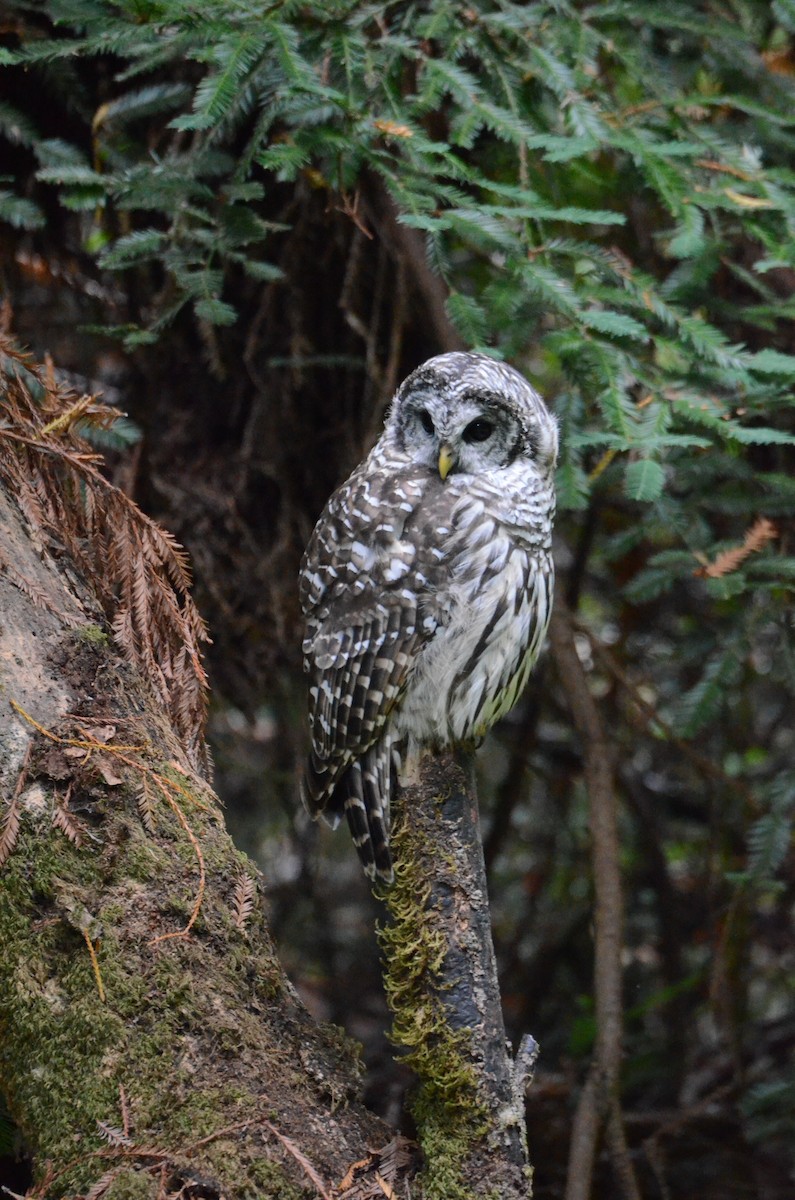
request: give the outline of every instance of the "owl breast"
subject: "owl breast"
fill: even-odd
[[[448,570],[446,584],[420,600],[420,620],[427,609],[436,626],[434,635],[417,654],[400,708],[394,716],[396,735],[421,743],[441,745],[481,738],[488,728],[512,707],[525,684],[544,637],[550,612],[552,569],[548,551],[519,538],[513,528],[488,515],[482,503],[471,499],[454,510],[449,537],[440,545]]]

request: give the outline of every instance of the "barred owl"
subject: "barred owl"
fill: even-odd
[[[307,809],[336,827],[344,812],[366,873],[388,882],[392,877],[389,832],[390,792],[402,759],[425,746],[442,747],[478,739],[515,704],[540,650],[549,619],[554,582],[550,546],[554,504],[553,476],[557,452],[557,425],[539,396],[517,371],[483,354],[454,352],[432,358],[407,377],[395,396],[380,441],[329,501],[312,534],[301,568],[300,595],[305,619],[304,666],[309,678],[309,715],[312,743],[300,791]]]

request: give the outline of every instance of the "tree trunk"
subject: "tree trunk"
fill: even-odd
[[[0,967],[0,1088],[32,1159],[37,1197],[100,1200],[317,1196],[366,1200],[373,1196],[438,1200],[493,1196],[521,1200],[529,1193],[521,1076],[508,1055],[500,1006],[470,759],[428,755],[418,765],[417,780],[403,793],[396,822],[396,883],[387,896],[394,923],[382,935],[396,1041],[406,1047],[420,1082],[414,1108],[424,1153],[421,1174],[403,1183],[418,1168],[416,1148],[359,1105],[359,1048],[334,1026],[317,1026],[302,1006],[275,957],[260,902],[262,878],[225,832],[219,802],[203,774],[206,682],[199,652],[205,629],[190,597],[187,564],[179,547],[99,472],[97,458],[78,434],[82,423],[109,424],[116,413],[60,388],[2,341],[7,370],[0,438]]]
[[[388,1144],[394,1133],[355,1101],[360,1081],[357,1047],[333,1026],[318,1027],[306,1013],[275,958],[260,904],[261,879],[225,833],[217,797],[191,768],[153,692],[113,647],[92,596],[26,525],[9,494],[0,487],[0,708],[1,836],[5,860],[0,876],[0,1086],[33,1160],[38,1195],[244,1197],[321,1196],[372,1148]]]

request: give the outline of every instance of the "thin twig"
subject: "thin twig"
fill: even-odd
[[[616,799],[609,743],[602,719],[577,652],[571,614],[563,603],[557,602],[549,631],[557,670],[572,717],[583,746],[583,767],[589,806],[595,898],[595,954],[594,977],[597,1026],[595,1060],[580,1099],[572,1133],[565,1200],[586,1200],[590,1193],[596,1142],[600,1127],[605,1127],[614,1167],[624,1196],[629,1200],[639,1200],[640,1194],[627,1147],[619,1099],[619,1077],[622,1053],[623,1023],[621,955],[623,931],[623,912]]]
[[[58,744],[71,746],[84,749],[88,751],[100,750],[107,750],[112,752],[123,751],[127,752],[140,751],[143,747],[139,745],[127,745],[104,743],[90,736],[80,739],[63,737],[55,734],[43,726],[14,699],[9,697],[10,705],[34,728],[46,738]]]
[[[83,928],[81,932],[88,948],[100,1000],[104,1004],[106,1001],[106,996],[103,984],[96,950],[87,929]]]
[[[323,1183],[318,1173],[296,1144],[290,1138],[283,1134],[270,1122],[263,1118],[261,1122],[277,1139],[284,1148],[296,1161],[310,1180],[323,1200],[332,1200],[332,1196]]]
[[[379,233],[408,265],[412,284],[416,287],[425,303],[428,320],[440,349],[446,351],[466,349],[466,345],[448,315],[446,308],[448,289],[444,281],[433,272],[427,261],[424,239],[418,231],[399,222],[398,211],[392,198],[380,180],[371,175],[368,179],[368,189],[375,217],[380,225]]]

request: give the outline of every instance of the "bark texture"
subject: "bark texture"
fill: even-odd
[[[398,799],[394,834],[395,884],[383,894],[392,920],[380,934],[384,950],[387,996],[394,1015],[393,1037],[419,1078],[412,1108],[426,1162],[422,1180],[426,1196],[442,1200],[467,1197],[527,1198],[531,1190],[524,1115],[524,1079],[518,1078],[507,1046],[492,941],[486,879],[470,751],[456,755],[424,753]]]
[[[0,830],[6,855],[0,877],[0,1085],[33,1159],[37,1196],[146,1197],[298,1197],[327,1195],[355,1160],[380,1161],[367,1150],[385,1146],[394,1133],[356,1103],[360,1072],[356,1048],[338,1029],[317,1026],[300,1004],[274,956],[260,905],[261,879],[225,833],[217,798],[194,772],[151,690],[113,648],[93,597],[43,537],[28,527],[10,496],[0,487]]]

